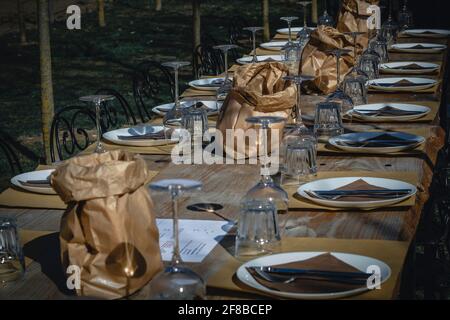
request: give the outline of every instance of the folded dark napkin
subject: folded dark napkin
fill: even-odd
[[[408,48],[405,49],[435,49],[439,47],[437,46],[426,46],[419,44],[416,45]]]
[[[431,84],[431,82],[429,83],[417,84],[406,79],[402,79],[402,80],[392,83],[384,83],[378,82],[375,84],[376,86],[389,87],[406,87],[422,85]]]
[[[258,275],[255,271],[248,267],[247,270],[259,284],[273,290],[294,293],[304,293],[313,294],[339,292],[347,291],[366,287],[366,285],[335,282],[329,279],[309,277],[301,277],[289,283],[277,283],[268,281]],[[283,268],[312,269],[343,272],[361,272],[361,271],[346,263],[340,260],[328,253],[327,253],[306,260],[271,266],[272,267]]]
[[[164,131],[161,131],[157,133],[150,133],[139,135],[135,135],[127,136],[119,135],[116,137],[120,140],[150,140],[148,139],[155,140],[162,140],[166,138]]]
[[[359,141],[343,140],[338,140],[338,144],[346,146],[357,147],[387,147],[404,146],[417,144],[417,141],[415,140],[404,139],[394,135],[387,133],[383,134]]]
[[[47,188],[51,188],[51,185],[49,180],[31,180],[23,181],[19,180],[19,183],[24,186],[33,187]]]
[[[419,70],[434,69],[434,67],[425,67],[421,65],[414,63],[406,65],[404,65],[390,68],[390,69],[407,70]]]
[[[414,115],[424,113],[421,111],[411,111],[399,109],[396,108],[391,106],[385,106],[377,110],[361,110],[355,109],[354,112],[358,114],[364,115],[375,116],[397,116]]]
[[[342,191],[365,190],[369,191],[376,190],[384,190],[389,191],[389,189],[372,185],[363,180],[364,179],[359,179],[355,181],[339,188],[333,189],[333,191]],[[342,195],[332,201],[359,201],[357,202],[363,201],[367,201],[380,200],[380,198],[375,196],[367,195],[357,195],[359,196],[351,195]],[[398,193],[393,192],[391,193],[387,192],[382,199],[394,199],[399,197]],[[311,192],[309,195],[316,198],[321,199],[325,199],[319,196],[315,196]]]

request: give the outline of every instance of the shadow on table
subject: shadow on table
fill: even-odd
[[[57,287],[59,291],[65,295],[73,296],[75,292],[67,288],[66,281],[66,276],[64,273],[64,269],[61,263],[59,233],[56,232],[51,234],[39,237],[25,244],[24,249],[24,255],[32,259],[41,265],[41,270]]]

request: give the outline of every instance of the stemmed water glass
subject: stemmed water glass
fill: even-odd
[[[336,69],[337,83],[336,90],[327,97],[327,101],[336,102],[341,106],[341,111],[345,113],[353,108],[353,102],[351,98],[344,92],[341,85],[340,76],[340,58],[345,54],[347,54],[352,51],[348,49],[336,49],[328,52],[332,54],[336,57]]]
[[[393,20],[392,13],[392,0],[390,0],[389,3],[389,13],[387,21],[384,22],[382,26],[382,34],[387,43],[388,47],[389,47],[396,42],[398,27],[397,23]]]
[[[225,45],[218,45],[213,47],[214,49],[222,51],[224,58],[225,79],[220,87],[217,91],[217,100],[223,100],[230,91],[232,87],[232,82],[229,78],[228,63],[228,52],[229,50],[239,48],[239,46],[232,44],[227,44]]]
[[[162,63],[162,66],[172,68],[174,69],[174,76],[175,84],[174,82],[175,92],[175,99],[173,108],[168,111],[163,118],[163,122],[164,126],[169,127],[175,127],[181,125],[181,120],[183,113],[180,102],[179,97],[179,68],[190,65],[190,62],[184,61],[174,61]]]
[[[290,43],[292,42],[291,31],[291,27],[292,21],[294,21],[298,19],[298,17],[294,16],[290,16],[288,17],[281,17],[280,20],[286,21],[288,25],[288,43]]]
[[[286,121],[286,119],[282,117],[270,116],[254,116],[246,119],[247,122],[253,124],[261,126],[260,133],[260,137],[263,141],[260,145],[264,150],[264,157],[261,157],[261,153],[260,151],[261,172],[261,180],[252,188],[248,191],[245,197],[246,201],[269,201],[275,205],[277,212],[283,213],[288,211],[288,194],[278,185],[274,182],[270,174],[270,169],[268,166],[269,155],[268,154],[267,141],[268,131],[270,124],[281,123]]]
[[[150,189],[154,191],[159,191],[168,192],[171,198],[172,204],[173,228],[173,235],[174,243],[172,257],[170,265],[152,279],[149,285],[149,298],[160,300],[166,299],[175,300],[193,300],[204,299],[206,292],[205,283],[201,277],[188,267],[184,266],[181,258],[179,242],[178,211],[178,199],[181,194],[190,191],[200,190],[202,186],[201,182],[193,180],[179,179],[166,179],[154,182],[149,185]]]
[[[403,0],[403,5],[401,9],[398,14],[398,20],[399,26],[401,30],[405,30],[413,26],[413,17],[412,12],[408,9],[407,4],[408,0]]]
[[[328,14],[326,6],[326,1],[325,4],[325,8],[323,14],[318,19],[318,25],[329,26],[333,27],[334,25],[334,21],[333,17]]]
[[[365,32],[348,32],[343,34],[349,35],[353,38],[354,54],[354,65],[352,68],[350,73],[345,77],[343,87],[344,93],[348,95],[352,100],[355,105],[367,104],[367,93],[366,82],[368,81],[368,77],[359,67],[358,61],[357,46],[357,37]]]
[[[300,4],[303,8],[303,14],[304,12],[303,18],[304,20],[303,27],[299,32],[297,35],[297,38],[309,38],[312,31],[307,25],[307,6],[311,4],[311,1],[301,1],[297,3]]]
[[[257,63],[258,61],[256,51],[256,32],[260,31],[264,29],[263,27],[246,27],[242,29],[248,31],[252,32],[253,51],[253,56],[252,63]]]
[[[294,127],[299,128],[306,133],[309,132],[309,131],[303,123],[302,120],[301,110],[300,106],[301,96],[301,86],[303,82],[312,80],[316,77],[313,76],[301,75],[289,75],[282,78],[285,80],[291,81],[295,83],[296,85],[296,104],[292,112],[291,118],[294,125]],[[288,127],[288,125],[285,126]]]
[[[106,101],[114,100],[114,96],[108,95],[91,95],[89,96],[84,96],[79,98],[80,101],[94,103],[95,107],[95,111],[96,129],[97,133],[96,142],[96,147],[94,153],[102,153],[106,152],[106,151],[101,142],[102,131],[101,126],[101,104]]]

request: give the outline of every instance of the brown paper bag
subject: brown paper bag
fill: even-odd
[[[162,263],[159,245],[159,234],[156,224],[152,200],[145,186],[149,174],[144,160],[138,156],[118,150],[110,152],[72,158],[56,169],[51,178],[52,185],[68,207],[61,220],[60,239],[62,264],[66,268],[72,264],[80,268],[80,288],[76,290],[78,295],[110,299],[119,298],[133,293],[145,285],[162,267]]]
[[[367,34],[362,35],[357,38],[357,42],[358,54],[360,54],[363,50],[367,48],[368,42],[368,33],[367,20],[371,15],[367,13],[367,10],[370,5],[378,5],[380,0],[343,0],[341,8],[338,19],[337,28],[341,33],[348,32],[364,32]]]
[[[353,47],[351,37],[344,35],[332,27],[326,26],[320,26],[312,32],[310,40],[303,50],[302,57],[301,70],[302,74],[307,75],[315,76],[315,80],[305,82],[304,88],[310,93],[328,94],[334,91],[337,85],[337,64],[336,57],[328,51],[336,49],[350,49],[350,53],[342,56],[340,62],[340,75],[341,81],[354,65],[353,54]]]
[[[275,62],[268,63],[258,63],[245,65],[238,68],[234,73],[233,88],[225,100],[218,117],[217,128],[222,134],[223,142],[222,140],[223,149],[227,155],[231,156],[236,159],[252,157],[256,157],[258,153],[258,145],[261,145],[261,138],[258,134],[256,143],[250,143],[247,139],[244,144],[240,143],[242,136],[242,131],[233,131],[231,136],[234,141],[233,146],[230,148],[230,139],[227,140],[227,129],[242,129],[244,133],[251,129],[256,129],[256,126],[246,122],[246,118],[253,116],[276,116],[288,119],[296,102],[296,87],[288,81],[283,80],[284,76],[288,75],[289,70],[283,63]],[[270,143],[273,130],[277,130],[278,135],[281,140],[284,123],[272,124],[268,133],[268,152],[279,146],[275,142],[272,146]]]

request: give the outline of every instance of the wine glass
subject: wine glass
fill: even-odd
[[[336,57],[336,69],[337,83],[336,90],[327,97],[327,101],[334,102],[338,103],[341,107],[341,111],[344,113],[353,108],[353,101],[343,90],[340,79],[340,58],[345,54],[347,54],[352,51],[348,49],[336,49],[328,52],[332,54]]]
[[[260,31],[264,29],[263,27],[246,27],[242,29],[248,31],[252,32],[253,51],[253,56],[252,63],[257,63],[258,61],[256,51],[256,32]]]
[[[309,38],[312,31],[307,25],[307,6],[311,4],[311,1],[301,1],[297,3],[300,4],[303,8],[303,14],[304,12],[303,19],[303,28],[298,32],[297,37],[298,38]]]
[[[405,30],[411,28],[413,24],[413,16],[412,12],[408,9],[407,5],[408,1],[404,0],[403,5],[401,9],[398,14],[398,20],[399,26],[401,30]]]
[[[181,120],[183,113],[180,102],[179,97],[179,86],[178,82],[179,68],[190,65],[190,62],[184,61],[174,61],[162,63],[162,66],[174,69],[174,77],[175,81],[174,85],[175,89],[175,100],[173,108],[168,111],[164,116],[163,121],[163,125],[167,127],[175,127],[181,125]]]
[[[298,17],[294,16],[289,16],[287,17],[281,17],[280,20],[286,21],[288,25],[288,43],[290,43],[292,42],[291,31],[291,27],[292,21],[294,21],[298,19]]]
[[[229,77],[228,64],[228,51],[234,49],[239,48],[239,46],[232,44],[226,44],[224,45],[218,45],[213,47],[214,49],[222,51],[224,58],[225,79],[224,79],[222,84],[218,90],[217,91],[217,100],[221,100],[225,99],[226,95],[231,91],[232,86],[232,82]]]
[[[361,105],[367,103],[367,93],[366,82],[368,81],[368,77],[359,67],[358,61],[357,46],[357,37],[365,32],[346,32],[345,35],[349,35],[353,38],[354,54],[354,65],[352,68],[350,73],[346,76],[344,80],[343,89],[344,93],[350,97],[355,105]],[[351,113],[347,113],[347,115],[351,115]]]
[[[398,24],[393,20],[392,13],[392,1],[390,0],[389,3],[389,12],[388,19],[383,23],[381,31],[382,34],[387,43],[388,47],[389,47],[396,42],[398,29]]]
[[[159,300],[167,299],[174,300],[191,300],[204,299],[206,292],[205,283],[201,277],[188,267],[184,266],[181,257],[179,244],[178,211],[178,200],[179,196],[186,192],[191,191],[200,190],[202,186],[201,182],[193,180],[181,179],[166,179],[153,182],[149,185],[150,190],[168,192],[171,198],[172,204],[173,226],[173,233],[174,243],[172,257],[170,265],[152,279],[149,285],[149,298]]]
[[[255,116],[246,118],[246,122],[261,126],[260,135],[262,142],[261,146],[264,150],[264,160],[260,156],[261,170],[261,180],[252,188],[248,191],[245,197],[246,201],[269,201],[275,205],[277,212],[282,213],[286,213],[288,210],[288,194],[278,185],[274,182],[270,174],[270,169],[267,165],[269,160],[267,144],[267,134],[270,124],[286,122],[286,119],[282,117],[270,116]]]
[[[329,26],[333,27],[334,25],[334,21],[333,17],[328,14],[327,9],[326,0],[324,4],[325,5],[324,12],[318,19],[318,25]]]
[[[102,153],[106,152],[105,148],[101,142],[102,131],[101,124],[101,106],[102,102],[109,101],[114,99],[114,96],[108,95],[92,95],[88,96],[84,96],[79,98],[80,101],[94,103],[95,107],[95,111],[96,129],[97,133],[96,142],[96,147],[94,153]]]
[[[301,128],[305,133],[310,132],[303,123],[301,113],[300,103],[301,99],[301,86],[303,82],[308,81],[314,80],[315,78],[314,76],[300,75],[291,75],[283,77],[284,80],[293,81],[296,85],[296,104],[293,108],[291,118],[295,128]],[[286,124],[285,128],[289,128],[290,126]]]

